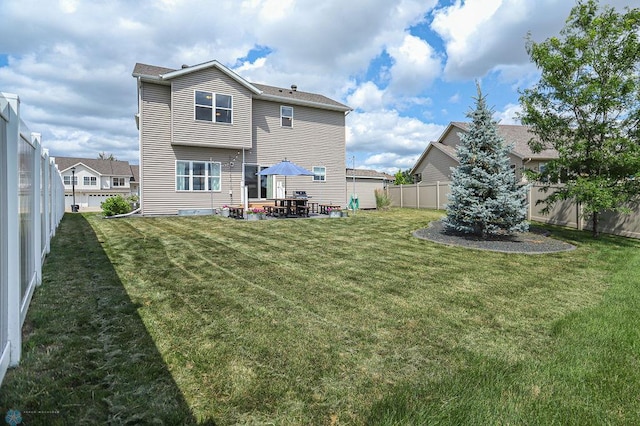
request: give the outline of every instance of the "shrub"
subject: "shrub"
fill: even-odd
[[[120,214],[124,214],[131,211],[131,206],[129,202],[124,198],[120,195],[116,195],[118,196],[111,197],[101,203],[101,207],[104,215],[107,216],[112,216]]]
[[[379,209],[384,209],[390,206],[391,205],[391,201],[387,194],[385,190],[379,189],[375,189],[376,208]]]

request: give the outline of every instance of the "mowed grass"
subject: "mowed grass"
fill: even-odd
[[[45,284],[37,290],[29,316],[23,364],[9,373],[1,389],[0,408],[63,410],[54,420],[138,422],[242,424],[640,424],[640,241],[608,236],[593,241],[588,233],[549,227],[554,236],[579,246],[573,252],[539,255],[504,254],[444,246],[414,238],[411,232],[442,216],[441,212],[393,209],[385,212],[361,212],[347,219],[261,221],[249,222],[210,217],[135,218],[108,220],[92,215],[66,215],[45,267]]]

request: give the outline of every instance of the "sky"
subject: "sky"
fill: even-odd
[[[411,168],[430,141],[436,141],[450,121],[467,121],[466,115],[474,105],[477,81],[500,124],[517,124],[518,92],[538,82],[539,72],[530,61],[525,48],[527,33],[536,42],[558,35],[574,3],[570,0],[299,0],[0,0],[0,91],[19,95],[22,118],[32,132],[41,133],[43,144],[53,156],[96,157],[103,152],[138,165],[138,134],[134,118],[137,108],[136,80],[131,75],[136,62],[177,69],[183,64],[194,65],[216,59],[251,82],[287,88],[296,83],[300,91],[320,93],[354,108],[346,119],[346,165],[392,173]],[[634,7],[637,0],[601,0],[601,5],[610,5],[622,12],[625,6]]]

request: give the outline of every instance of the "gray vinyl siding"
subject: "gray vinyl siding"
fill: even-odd
[[[170,154],[170,87],[146,83],[142,83],[141,88],[140,123],[140,163],[141,185],[141,205],[143,214],[156,214],[169,213],[163,211],[163,203],[165,196],[167,181],[170,177],[167,172],[167,158]]]
[[[440,143],[452,147],[456,148],[455,147],[460,144],[460,138],[458,134],[463,131],[460,129],[456,127],[452,127],[451,129],[442,140]]]
[[[286,158],[311,171],[314,166],[326,166],[326,182],[314,182],[312,176],[296,176],[287,178],[287,193],[297,190],[305,190],[314,202],[346,205],[345,181],[346,177],[345,152],[345,113],[282,103],[259,100],[253,100],[253,135],[252,148],[246,159],[247,163],[255,163],[266,166],[272,165]],[[280,109],[281,105],[292,106],[294,111],[293,126],[289,128],[280,126]],[[285,180],[279,176],[277,180]]]
[[[251,107],[252,101],[251,94],[248,89],[215,68],[211,68],[195,73],[187,74],[172,80],[172,144],[222,148],[247,149],[251,148]],[[194,94],[196,90],[204,91],[232,96],[232,124],[218,123],[195,120],[194,107]]]
[[[179,209],[217,208],[225,204],[240,204],[241,158],[236,158],[237,150],[180,146],[171,146],[170,141],[170,104],[171,94],[169,86],[143,83],[141,95],[141,174],[142,178],[141,193],[141,204],[144,215],[177,214]],[[179,192],[175,190],[175,160],[208,161],[218,161],[222,163],[221,192]],[[235,158],[234,167],[230,167],[230,160]],[[228,194],[232,190],[232,195]]]
[[[449,181],[451,174],[451,167],[455,167],[458,166],[458,162],[453,159],[436,148],[431,148],[420,167],[420,168],[415,171],[422,174],[422,182],[429,183],[434,183],[440,181]]]

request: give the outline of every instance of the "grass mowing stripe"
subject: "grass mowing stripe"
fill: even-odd
[[[274,298],[284,302],[305,314],[310,315],[323,324],[327,324],[340,330],[346,331],[345,327],[327,319],[313,311],[306,308],[299,303],[291,299],[284,296],[273,290],[260,285],[253,281],[248,279],[241,275],[236,273],[230,268],[224,267],[201,254],[199,248],[203,248],[207,245],[197,240],[190,243],[193,248],[194,256],[198,258],[208,265],[213,267],[221,271],[238,282],[242,282],[274,297]],[[175,262],[173,263],[186,273],[201,281],[204,279],[193,274],[185,263]],[[255,258],[264,261],[268,261],[265,259]]]

